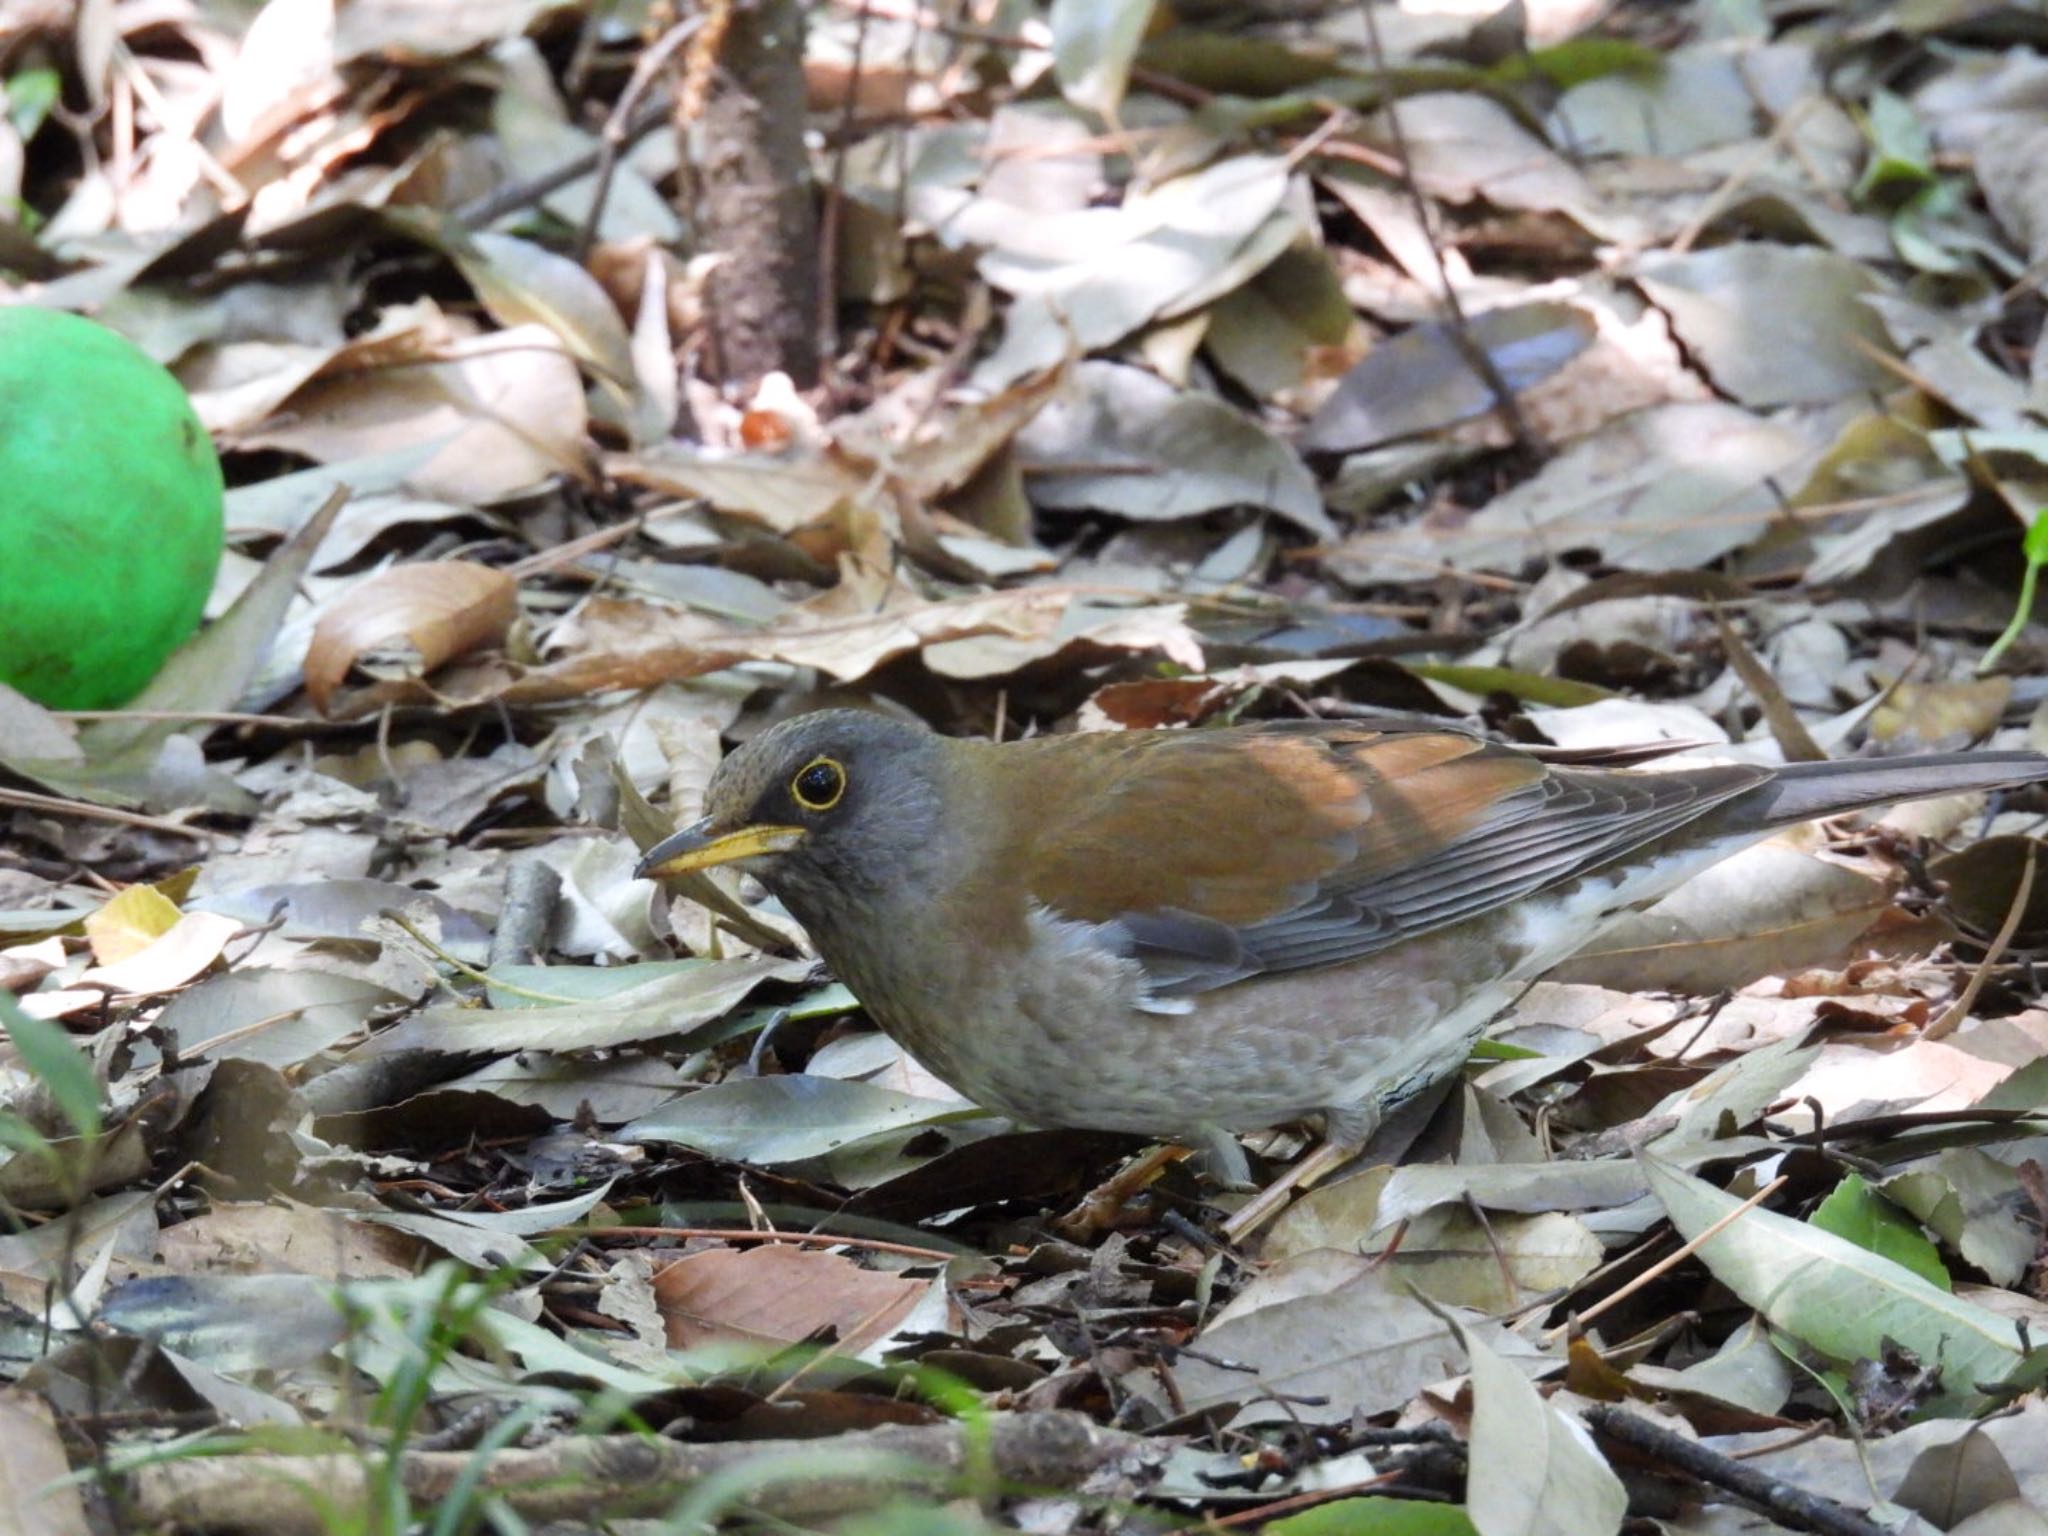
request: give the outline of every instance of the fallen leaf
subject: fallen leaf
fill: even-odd
[[[1911,1350],[1927,1368],[1940,1370],[1943,1396],[1958,1407],[1977,1403],[2022,1366],[2028,1351],[2025,1336],[2008,1320],[1953,1295],[1894,1262],[1833,1234],[1763,1209],[1751,1209],[1699,1246],[1699,1256],[1716,1278],[1778,1328],[1840,1363],[1881,1358],[1889,1343]],[[1743,1204],[1738,1198],[1653,1157],[1641,1158],[1652,1189],[1684,1238],[1696,1239]]]
[[[743,1248],[725,1248],[689,1255],[654,1274],[653,1287],[671,1348],[689,1349],[720,1340],[780,1345],[795,1344],[827,1335],[832,1353],[855,1356],[887,1336],[932,1288],[933,1282],[869,1270],[841,1255],[773,1243]]]
[[[0,1390],[0,1530],[15,1536],[89,1536],[81,1486],[71,1480],[69,1462],[48,1405],[35,1393],[12,1386]]]
[[[329,607],[316,625],[305,663],[306,688],[316,707],[326,714],[336,688],[356,662],[366,654],[404,638],[418,654],[420,670],[427,673],[451,659],[502,641],[518,615],[517,582],[504,571],[459,560],[397,565],[364,580]]]
[[[239,921],[210,912],[186,912],[173,926],[146,947],[114,963],[94,967],[81,974],[80,983],[99,986],[124,994],[151,995],[171,991],[194,979],[219,959],[228,941],[244,930]]]
[[[96,962],[104,966],[141,952],[175,925],[181,915],[176,904],[152,886],[139,884],[127,888],[85,919],[84,928]]]
[[[1538,1393],[1523,1371],[1509,1364],[1483,1342],[1460,1330],[1469,1357],[1473,1399],[1466,1509],[1481,1536],[1611,1536],[1620,1529],[1629,1501],[1620,1481],[1601,1456],[1584,1425]]]

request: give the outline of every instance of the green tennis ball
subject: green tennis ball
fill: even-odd
[[[107,709],[125,703],[147,684],[173,650],[197,629],[224,547],[223,480],[213,448],[177,379],[121,336],[91,321],[66,313],[17,305],[0,309],[0,681],[52,708]]]

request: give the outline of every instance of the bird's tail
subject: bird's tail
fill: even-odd
[[[1976,751],[1793,764],[1779,769],[1764,788],[1735,802],[1730,808],[1761,830],[1898,802],[1975,791],[1989,791],[2048,781],[2048,756],[2026,751]]]

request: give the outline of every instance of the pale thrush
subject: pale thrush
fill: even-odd
[[[785,721],[733,752],[710,781],[703,819],[650,848],[638,871],[652,877],[730,863],[751,873],[802,922],[825,959],[886,1031],[965,1097],[1028,1124],[1140,1132],[1218,1151],[1225,1169],[1244,1168],[1231,1134],[1320,1114],[1332,1144],[1362,1146],[1385,1107],[1455,1071],[1488,1022],[1533,978],[1585,946],[1612,917],[1664,894],[1713,863],[1791,823],[1919,797],[2048,779],[2048,756],[1983,752],[1799,764],[1631,769],[1559,762],[1455,730],[1397,721],[1257,723],[1219,729],[1057,735],[1002,744],[947,737],[870,713],[831,710]]]

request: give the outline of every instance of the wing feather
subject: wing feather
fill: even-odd
[[[1064,917],[1105,924],[1145,968],[1160,999],[1209,990],[1255,975],[1345,963],[1497,908],[1599,868],[1680,828],[1768,776],[1768,770],[1730,767],[1647,773],[1558,765],[1463,733],[1402,725],[1293,723],[1190,733],[1140,732],[1105,739],[1082,772],[1038,773],[1035,754],[1013,745],[992,756],[1013,770],[1003,788],[1022,812],[1002,818],[1019,830],[1006,856],[1034,902]]]

